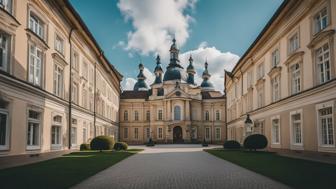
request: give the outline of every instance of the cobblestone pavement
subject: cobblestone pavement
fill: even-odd
[[[126,188],[155,189],[168,189],[179,188],[184,189],[195,188],[246,188],[250,189],[271,188],[273,189],[288,188],[287,186],[233,164],[202,151],[201,145],[156,145],[154,148],[148,148],[143,146],[137,147],[145,149],[143,152],[130,157],[111,167],[89,178],[73,188],[109,188],[122,189]]]

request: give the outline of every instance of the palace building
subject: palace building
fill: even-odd
[[[0,156],[26,155],[27,157],[46,152],[60,152],[70,149],[78,149],[80,144],[89,142],[95,135],[108,135],[117,138],[118,133],[119,104],[121,75],[106,58],[101,49],[84,23],[77,13],[67,0],[1,0],[0,5]]]
[[[252,133],[260,133],[267,136],[270,150],[288,150],[318,152],[336,152],[335,130],[336,80],[335,48],[336,42],[335,34],[336,22],[336,1],[330,0],[299,1],[293,0],[285,0],[275,14],[231,72],[225,72],[225,89],[227,97],[227,121],[228,139],[243,142],[244,138],[249,134],[248,123],[252,123]]]
[[[202,75],[203,81],[199,87],[194,80],[195,70],[192,57],[189,58],[189,64],[186,70],[181,66],[179,59],[179,50],[176,45],[176,40],[174,39],[170,49],[170,62],[165,72],[161,66],[160,57],[156,57],[156,66],[154,70],[155,76],[155,81],[149,86],[145,83],[146,78],[143,72],[144,67],[143,64],[139,64],[139,70],[138,79],[134,86],[134,89],[129,91],[123,91],[120,98],[120,140],[132,144],[142,144],[147,142],[150,138],[157,143],[185,143],[200,142],[205,140],[211,143],[222,143],[226,137],[225,114],[225,96],[220,92],[215,90],[210,80],[211,75],[208,71],[208,63],[205,61],[205,68]]]

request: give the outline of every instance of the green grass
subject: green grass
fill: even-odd
[[[134,150],[116,152],[108,151],[101,152],[91,151],[76,152],[65,155],[61,157],[45,161],[27,165],[11,168],[0,170],[0,181],[2,189],[13,188],[68,188],[103,170],[136,153],[140,150]]]
[[[336,165],[332,164],[322,163],[305,160],[291,158],[285,157],[280,156],[274,153],[264,152],[231,151],[227,150],[210,149],[205,151],[218,157],[229,161],[243,167],[278,181],[295,188],[302,188],[306,189],[313,188],[332,188],[333,185],[336,178]]]

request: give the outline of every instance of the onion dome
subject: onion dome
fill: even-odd
[[[183,67],[178,63],[180,62],[178,58],[179,53],[179,49],[176,46],[176,41],[177,40],[173,39],[173,44],[171,45],[170,52],[170,62],[164,75],[164,81],[175,80],[186,80],[186,76],[184,72]]]
[[[152,84],[157,84],[162,83],[162,77],[163,71],[161,65],[160,58],[159,54],[156,59],[156,64],[157,64],[154,70],[154,73],[156,77],[154,83]]]
[[[201,84],[201,87],[203,91],[205,90],[210,91],[214,90],[214,86],[213,85],[209,80],[211,76],[208,71],[208,64],[209,63],[205,62],[205,70],[203,72],[202,76],[203,80]]]
[[[138,77],[137,75],[138,80],[135,84],[134,87],[134,91],[137,91],[148,90],[148,87],[145,81],[146,79],[145,75],[143,74],[144,66],[141,62],[139,65],[139,72]]]
[[[190,54],[189,63],[189,64],[187,68],[187,72],[188,76],[187,79],[187,83],[191,84],[195,84],[194,81],[194,74],[196,73],[193,65],[193,59],[191,55]]]

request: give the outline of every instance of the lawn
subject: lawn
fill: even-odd
[[[0,188],[49,188],[47,189],[56,188],[68,188],[101,171],[136,153],[140,150],[130,150],[128,151],[113,152],[111,151],[98,152],[92,151],[76,152],[57,158],[45,161],[27,165],[11,168],[0,170],[0,178],[1,184]]]
[[[306,189],[311,188],[332,188],[333,185],[336,178],[336,165],[316,162],[304,160],[285,157],[280,156],[274,153],[264,152],[231,151],[228,150],[210,149],[205,151],[218,157],[226,160],[253,171],[266,176],[273,179],[295,188],[302,188]]]

